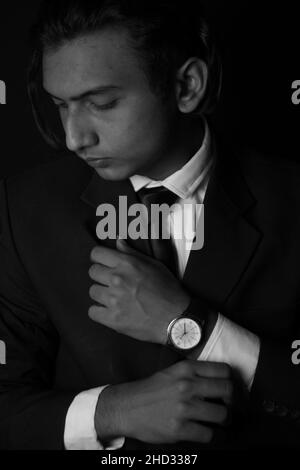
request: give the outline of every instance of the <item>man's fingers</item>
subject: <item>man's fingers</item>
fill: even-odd
[[[169,372],[173,375],[178,385],[178,391],[188,398],[193,397],[213,399],[221,399],[226,403],[231,403],[233,394],[233,382],[231,378],[231,370],[226,364],[218,363],[201,363],[197,364],[197,361],[182,361],[174,365],[169,368]]]
[[[105,286],[109,286],[111,283],[112,272],[112,268],[110,268],[106,266],[98,264],[93,264],[95,265],[92,265],[89,271],[89,275],[92,280],[96,282]]]
[[[211,362],[203,361],[195,361],[193,364],[196,374],[202,377],[213,378],[226,379],[230,378],[232,374],[230,366],[224,363]]]
[[[105,307],[109,307],[109,290],[107,287],[98,285],[93,285],[90,289],[89,293],[91,298],[91,299]]]
[[[214,362],[191,360],[184,360],[177,363],[170,367],[170,369],[174,374],[183,378],[190,378],[196,376],[210,378],[215,378],[226,379],[231,378],[232,374],[231,368],[227,364]]]
[[[191,420],[200,421],[222,425],[226,425],[229,421],[229,409],[222,405],[213,403],[199,399],[194,399],[191,405],[188,406],[186,413],[186,417]]]
[[[119,238],[117,240],[116,246],[119,251],[130,255],[139,256],[142,254],[136,250],[129,245],[126,240]]]
[[[116,250],[101,246],[98,246],[92,250],[91,255],[91,261],[94,263],[101,264],[107,267],[114,268],[119,265],[120,261],[124,258],[124,254]]]
[[[89,308],[88,314],[89,318],[95,322],[106,326],[110,326],[108,324],[109,317],[107,308],[103,307],[93,306]]]
[[[228,379],[208,378],[200,378],[195,380],[192,391],[192,396],[201,398],[214,399],[221,399],[227,403],[231,403],[233,394],[233,385],[232,381]]]

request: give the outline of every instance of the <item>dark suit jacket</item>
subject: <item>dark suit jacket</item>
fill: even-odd
[[[106,182],[74,155],[67,155],[59,159],[2,182],[0,196],[0,338],[7,344],[7,365],[0,368],[0,447],[6,449],[63,449],[63,437],[66,413],[76,394],[84,390],[106,384],[114,384],[144,378],[182,358],[163,346],[136,341],[93,322],[88,317],[88,310],[92,303],[89,297],[90,279],[88,275],[91,251],[99,241],[96,237],[96,207],[101,203],[110,202],[117,206],[119,195],[127,195],[129,204],[138,201],[129,182]],[[232,153],[221,149],[215,170],[208,187],[205,203],[205,244],[203,250],[191,252],[183,283],[193,296],[204,299],[233,321],[260,336],[262,344],[258,366],[251,394],[249,415],[225,431],[220,429],[209,448],[233,448],[270,444],[297,445],[300,435],[300,367],[292,364],[292,341],[300,338],[300,174],[298,165],[279,160],[262,158],[250,152],[239,152],[237,161]],[[140,441],[126,439],[125,449],[151,448]],[[137,244],[141,251],[145,248],[140,240]],[[108,246],[116,246],[111,240]]]

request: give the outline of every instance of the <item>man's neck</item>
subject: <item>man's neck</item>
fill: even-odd
[[[161,158],[156,166],[146,170],[141,175],[146,176],[154,180],[163,180],[182,168],[196,153],[202,145],[205,133],[205,125],[202,118],[193,117],[185,120],[181,125],[174,137],[173,145],[172,149],[169,153],[169,158]]]

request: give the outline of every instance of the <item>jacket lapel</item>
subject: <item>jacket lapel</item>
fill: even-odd
[[[238,161],[227,152],[223,150],[217,162],[216,167],[209,184],[204,204],[204,245],[202,249],[197,251],[191,251],[183,281],[184,284],[194,296],[205,299],[217,307],[222,307],[238,284],[253,257],[262,238],[262,234],[247,220],[247,214],[256,202],[248,188],[239,168]]]

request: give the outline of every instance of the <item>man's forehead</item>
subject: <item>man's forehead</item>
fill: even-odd
[[[125,87],[127,82],[133,81],[135,75],[139,73],[139,65],[133,49],[128,45],[128,36],[122,31],[107,31],[75,39],[65,43],[59,48],[45,52],[43,59],[43,84],[46,91],[52,95],[64,99],[71,99],[71,97],[81,95],[92,89],[102,86],[104,91],[111,91],[112,87]]]

